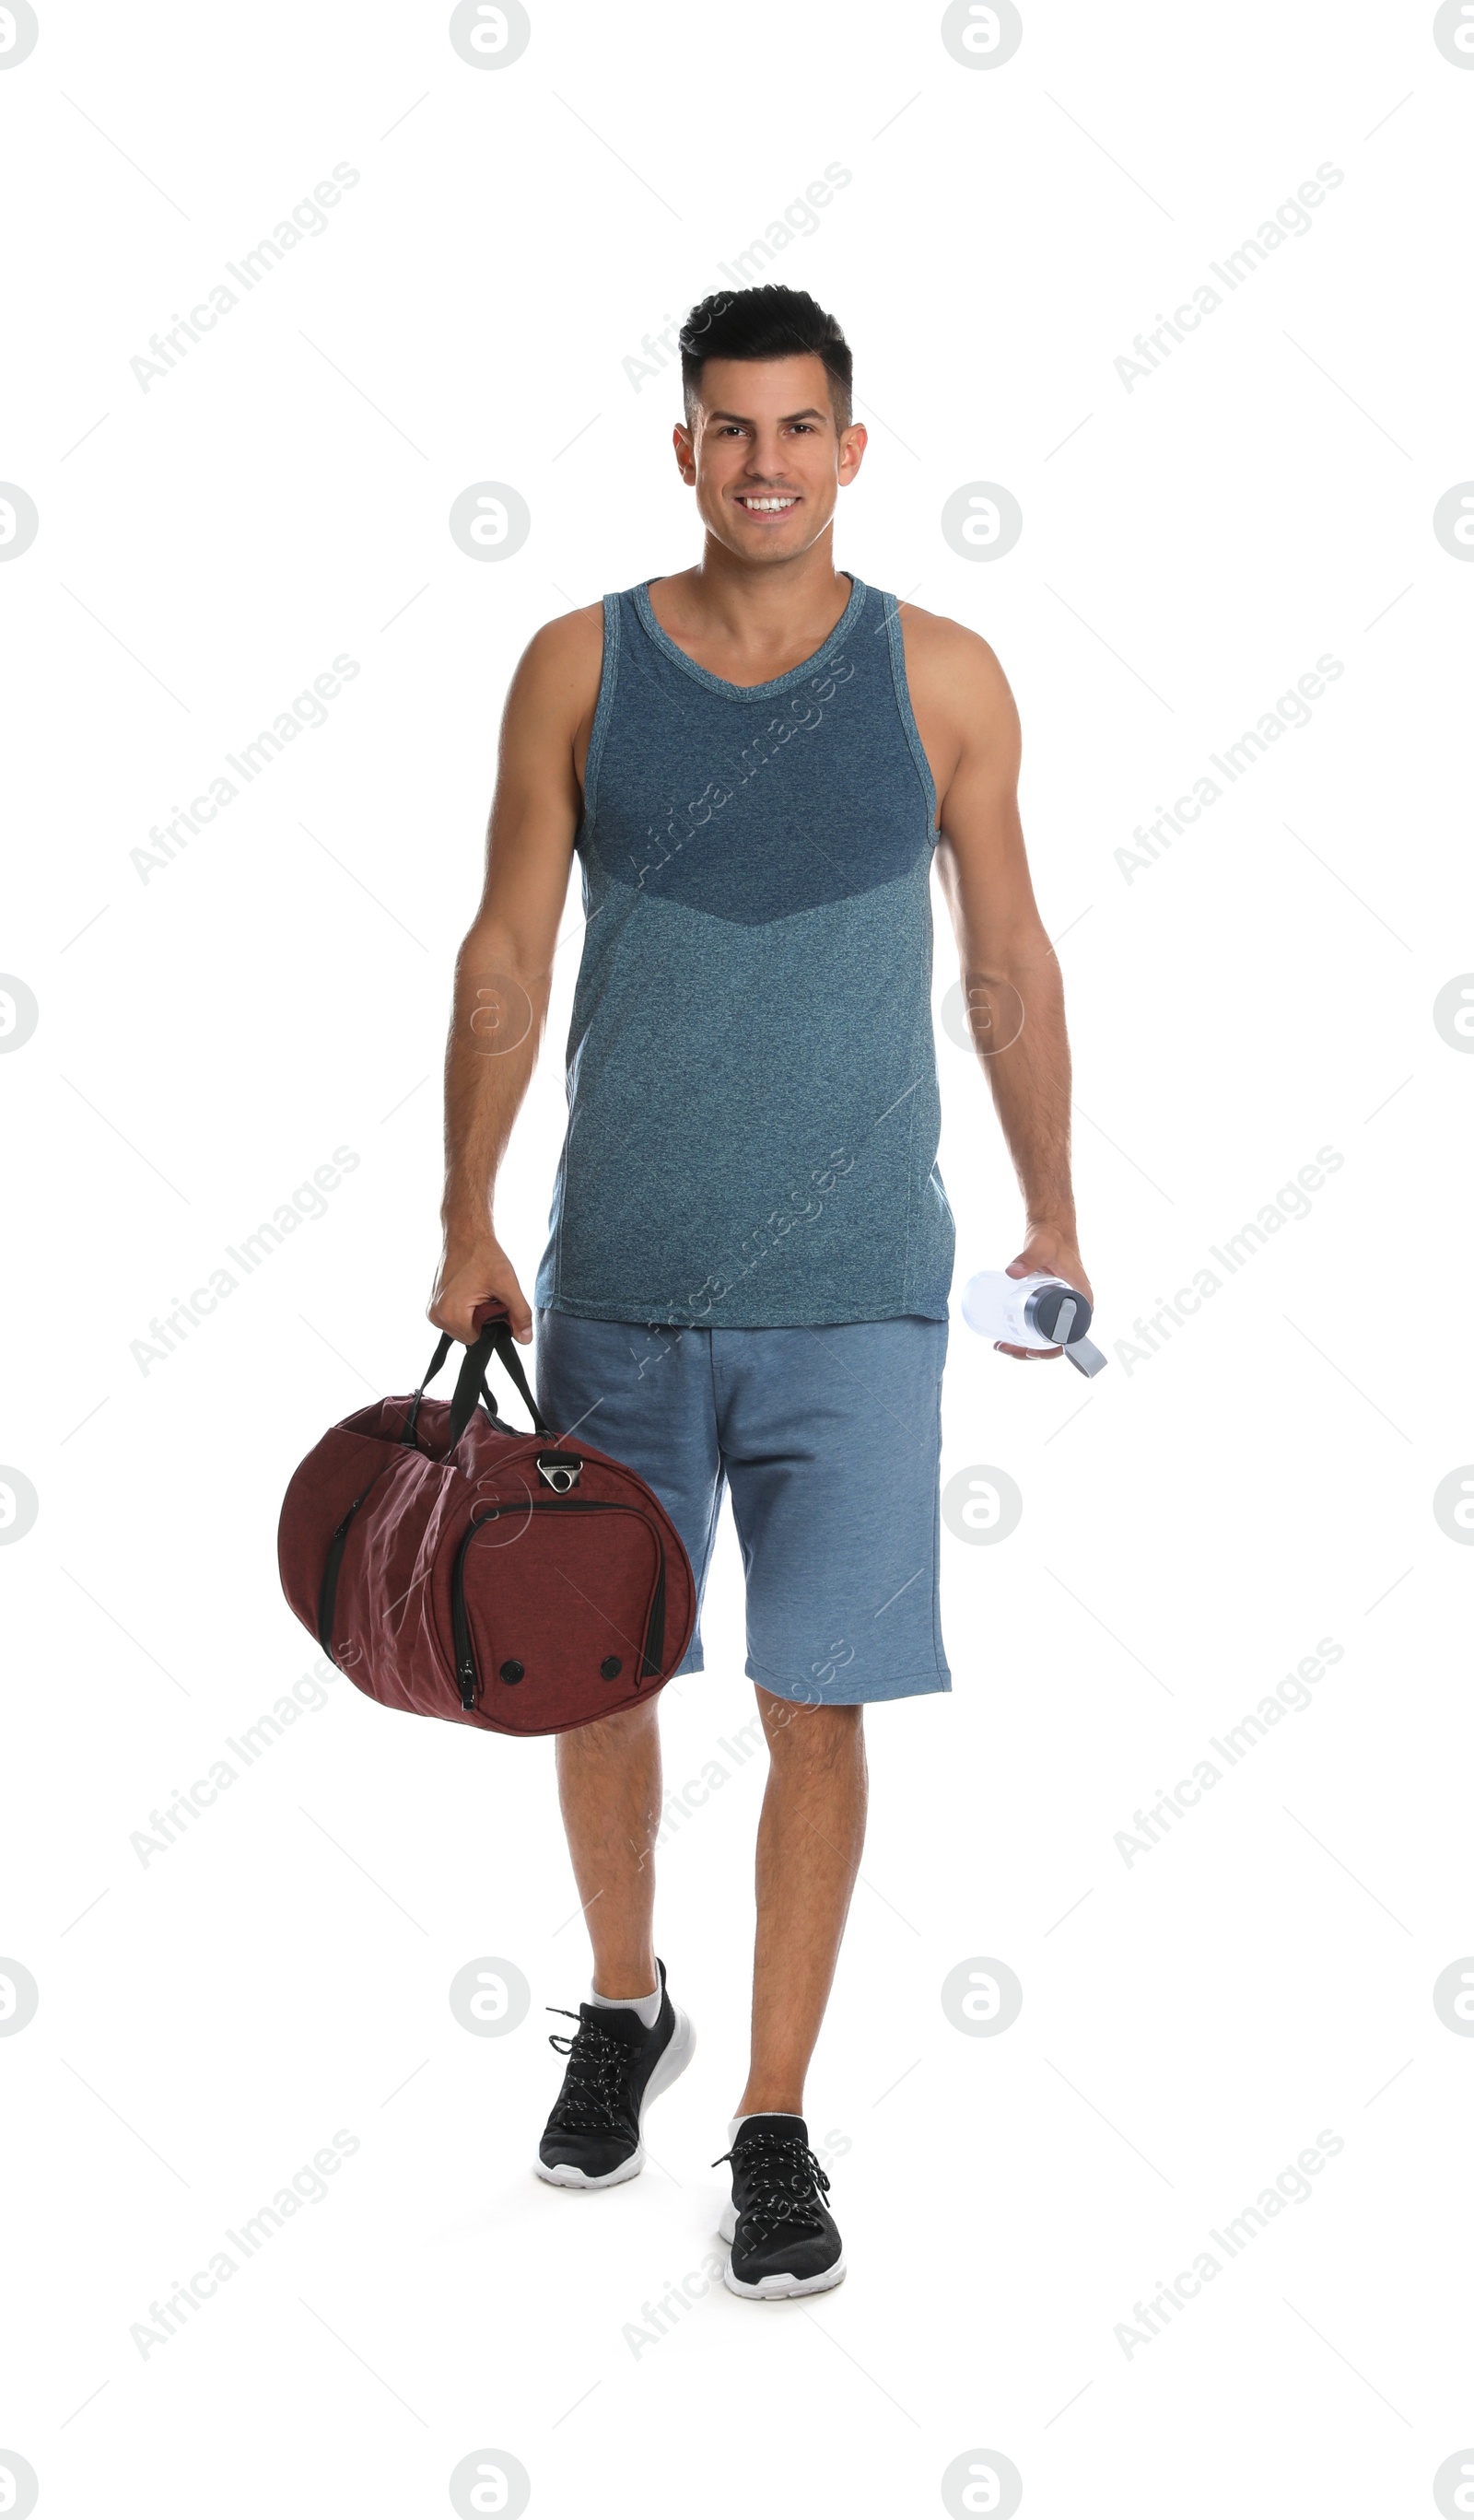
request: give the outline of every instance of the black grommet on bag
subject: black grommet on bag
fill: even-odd
[[[503,1682],[509,1685],[521,1682],[525,1675],[525,1666],[515,1658],[504,1661],[499,1668],[499,1675]]]
[[[609,1655],[603,1659],[600,1666],[601,1676],[606,1680],[613,1680],[619,1676],[622,1668],[621,1657],[614,1655]]]

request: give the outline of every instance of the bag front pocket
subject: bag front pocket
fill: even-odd
[[[492,1504],[474,1516],[457,1549],[450,1584],[456,1673],[463,1712],[504,1731],[536,1733],[566,1729],[633,1702],[649,1682],[664,1678],[665,1617],[665,1551],[659,1530],[642,1508],[566,1496]]]

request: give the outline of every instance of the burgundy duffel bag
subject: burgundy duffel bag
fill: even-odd
[[[584,1442],[561,1443],[543,1422],[524,1373],[501,1303],[481,1305],[450,1404],[423,1398],[452,1345],[442,1334],[420,1391],[366,1407],[333,1427],[299,1464],[286,1492],[277,1538],[281,1580],[290,1606],[329,1657],[367,1694],[386,1706],[530,1736],[571,1730],[652,1696],[684,1658],[696,1618],[695,1587],[689,1559],[670,1516],[637,1473]],[[494,1352],[517,1387],[536,1430],[527,1436],[498,1418],[484,1375]]]

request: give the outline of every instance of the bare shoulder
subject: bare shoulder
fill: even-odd
[[[514,678],[512,699],[538,709],[571,706],[575,720],[596,699],[603,659],[603,607],[597,602],[553,618],[536,631],[522,654]]]
[[[994,782],[1015,780],[1021,757],[1022,740],[1017,709],[1003,668],[990,643],[963,624],[910,604],[899,606],[908,688],[916,722],[941,799],[948,798],[957,776],[976,769]]]
[[[908,681],[913,695],[943,707],[960,704],[972,714],[982,707],[1011,715],[1012,695],[999,658],[986,639],[960,622],[904,602],[899,608]]]

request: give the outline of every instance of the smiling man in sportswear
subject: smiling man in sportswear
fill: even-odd
[[[759,2299],[819,2291],[844,2276],[844,2252],[803,2113],[805,2081],[832,1980],[862,1843],[866,1791],[864,1705],[950,1688],[938,1613],[940,1399],[955,1238],[937,1163],[940,1106],[931,1006],[933,862],[955,927],[969,1015],[1024,1194],[1028,1236],[1013,1270],[1049,1269],[1084,1288],[1069,1176],[1069,1063],[1059,972],[1034,900],[1016,804],[1019,725],[1002,669],[981,637],[835,571],[833,512],[860,469],[867,433],[851,416],[852,356],[837,323],[804,293],[768,286],[705,300],[681,331],[685,417],[673,446],[706,531],[701,562],[548,623],[522,657],[506,706],[484,900],[459,957],[447,1071],[445,1245],[430,1318],[468,1342],[476,1304],[499,1295],[525,1342],[534,1318],[492,1223],[491,1188],[538,1050],[572,859],[579,856],[586,925],[568,1046],[569,1122],[536,1285],[536,1382],[543,1416],[637,1469],[669,1508],[703,1586],[723,1487],[729,1488],[747,1581],[747,1656],[771,1761],[758,1836],[751,2072],[729,2128],[728,2287]],[[695,2042],[654,1951],[652,1852],[663,1803],[656,1702],[558,1736],[560,1799],[595,1963],[536,2168],[563,2186],[610,2186],[640,2170],[642,2110],[682,2070]],[[699,1624],[681,1672],[704,1668]]]

